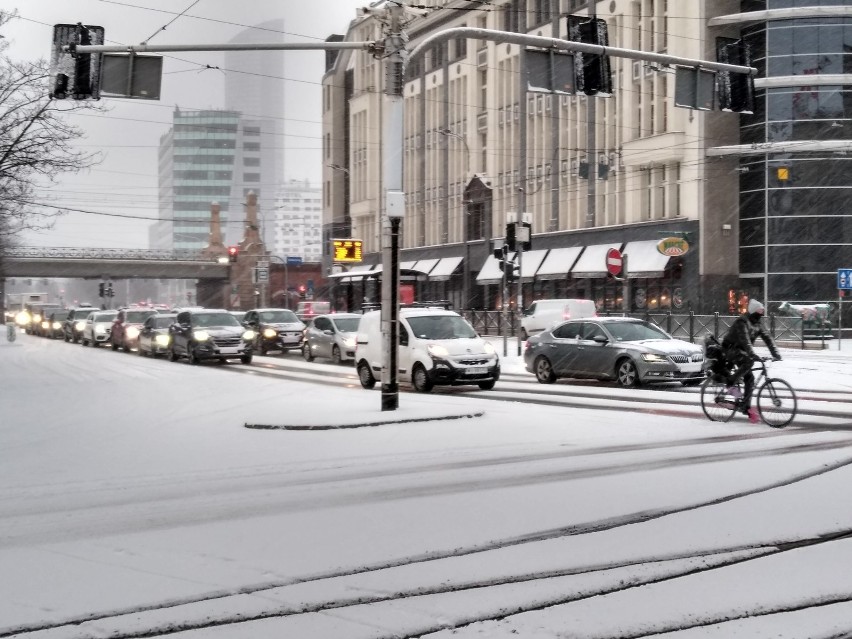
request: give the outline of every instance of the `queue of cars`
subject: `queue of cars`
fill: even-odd
[[[46,309],[30,329],[32,334],[93,346],[109,343],[114,350],[135,351],[141,356],[163,356],[172,361],[184,359],[191,364],[212,360],[251,363],[255,353],[299,351],[308,363],[322,357],[338,364],[353,361],[362,387],[370,389],[381,379],[385,348],[380,312],[318,314],[304,322],[290,309],[262,308],[239,312],[198,307],[176,309],[168,314],[152,308],[127,308],[109,311],[83,306],[64,310]],[[673,338],[651,322],[627,317],[599,317],[583,307],[569,309],[575,319],[548,324],[526,340],[523,355],[525,367],[541,384],[550,384],[561,378],[611,380],[624,387],[670,382],[693,386],[705,380],[707,363],[701,346]],[[397,363],[399,381],[410,383],[418,392],[429,392],[436,386],[476,385],[483,390],[493,389],[501,374],[500,360],[492,344],[482,338],[465,318],[450,309],[422,305],[399,310]],[[556,314],[564,314],[568,305],[559,300]]]

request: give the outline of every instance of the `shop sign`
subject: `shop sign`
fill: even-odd
[[[677,257],[682,256],[688,252],[689,246],[685,239],[678,237],[668,237],[659,241],[657,245],[658,252],[669,257]]]

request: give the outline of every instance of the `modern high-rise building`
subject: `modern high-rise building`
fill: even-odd
[[[159,159],[159,221],[151,227],[151,248],[186,249],[202,249],[209,241],[211,202],[217,202],[221,205],[223,224],[227,224],[237,157],[237,147],[245,140],[239,112],[208,110],[200,111],[183,111],[176,109],[173,113],[173,127],[160,138]]]
[[[321,230],[322,226],[322,200],[320,188],[302,180],[290,180],[280,188],[271,220],[274,230],[273,244],[267,244],[274,255],[284,259],[291,257],[299,257],[304,262],[320,262],[323,251]]]
[[[531,89],[527,78],[528,46],[487,38],[460,37],[437,40],[408,60],[404,88],[404,188],[406,200],[401,259],[439,274],[424,285],[424,299],[450,298],[457,307],[499,309],[502,291],[492,249],[503,241],[509,219],[528,219],[532,228],[532,250],[523,256],[523,298],[578,297],[594,299],[602,310],[736,313],[750,296],[765,301],[773,312],[783,303],[837,302],[837,269],[852,266],[852,212],[844,204],[852,186],[845,162],[852,151],[849,60],[852,47],[852,1],[774,0],[517,0],[482,2],[472,11],[467,0],[426,0],[424,16],[407,20],[408,50],[454,27],[470,27],[570,40],[569,20],[604,20],[611,46],[694,60],[717,60],[718,51],[741,51],[740,43],[750,44],[752,63],[756,68],[754,114],[721,111],[716,98],[710,111],[676,107],[675,67],[610,56],[612,94],[550,93]],[[384,62],[363,49],[331,55],[323,81],[324,228],[350,227],[352,236],[364,240],[368,261],[379,262],[383,183]],[[354,42],[381,40],[384,27],[373,11],[352,21],[343,39]],[[613,247],[627,255],[628,288],[607,274],[605,255]],[[664,256],[656,246],[664,237],[686,240],[687,253]]]
[[[242,224],[245,219],[242,204],[247,193],[252,190],[258,197],[258,213],[262,228],[264,244],[270,246],[274,237],[272,219],[275,197],[284,174],[284,55],[282,51],[262,50],[258,51],[226,51],[224,57],[225,87],[225,109],[241,113],[243,139],[237,150],[229,208],[230,212],[229,224],[225,227],[226,243],[236,243],[242,236]],[[284,20],[272,20],[242,31],[229,42],[233,44],[283,42]]]

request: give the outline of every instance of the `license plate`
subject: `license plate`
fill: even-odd
[[[477,375],[486,374],[488,371],[487,367],[471,367],[466,369],[466,373],[469,375]]]
[[[692,363],[688,364],[679,365],[678,367],[680,371],[686,373],[697,372],[701,371],[702,367],[702,363]]]
[[[240,351],[239,347],[222,347],[218,350],[220,354],[236,354],[240,352]]]

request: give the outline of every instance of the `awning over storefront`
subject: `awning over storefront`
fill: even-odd
[[[347,271],[339,273],[331,274],[327,277],[330,279],[337,279],[341,282],[349,282],[355,279],[359,279],[365,275],[367,271],[371,271],[373,268],[372,264],[368,263],[355,264]]]
[[[461,257],[448,257],[444,258],[441,258],[438,263],[429,273],[429,281],[444,281],[449,280],[452,275],[461,263],[463,258]]]
[[[400,262],[400,269],[403,270],[408,269],[412,269],[416,263],[416,259],[411,261],[406,261]]]
[[[622,253],[627,256],[627,272],[628,278],[651,278],[662,277],[670,257],[662,254],[657,250],[658,240],[636,241],[627,243]]]
[[[604,277],[608,275],[606,264],[606,254],[611,248],[620,249],[622,245],[621,243],[612,243],[607,244],[587,246],[571,271],[571,275],[576,278],[593,278]]]
[[[431,274],[432,269],[437,265],[440,260],[437,258],[432,258],[430,259],[422,259],[416,262],[414,267],[415,269],[427,274]]]
[[[562,279],[567,277],[568,273],[582,251],[584,247],[569,247],[561,248],[551,249],[537,271],[536,278],[540,280]]]
[[[481,285],[490,284],[498,284],[502,283],[503,273],[499,267],[499,262],[493,255],[489,255],[486,259],[476,279],[477,283]],[[511,259],[512,255],[510,253],[509,258]]]
[[[548,251],[547,249],[535,250],[522,253],[521,277],[522,281],[531,281],[545,258]]]

